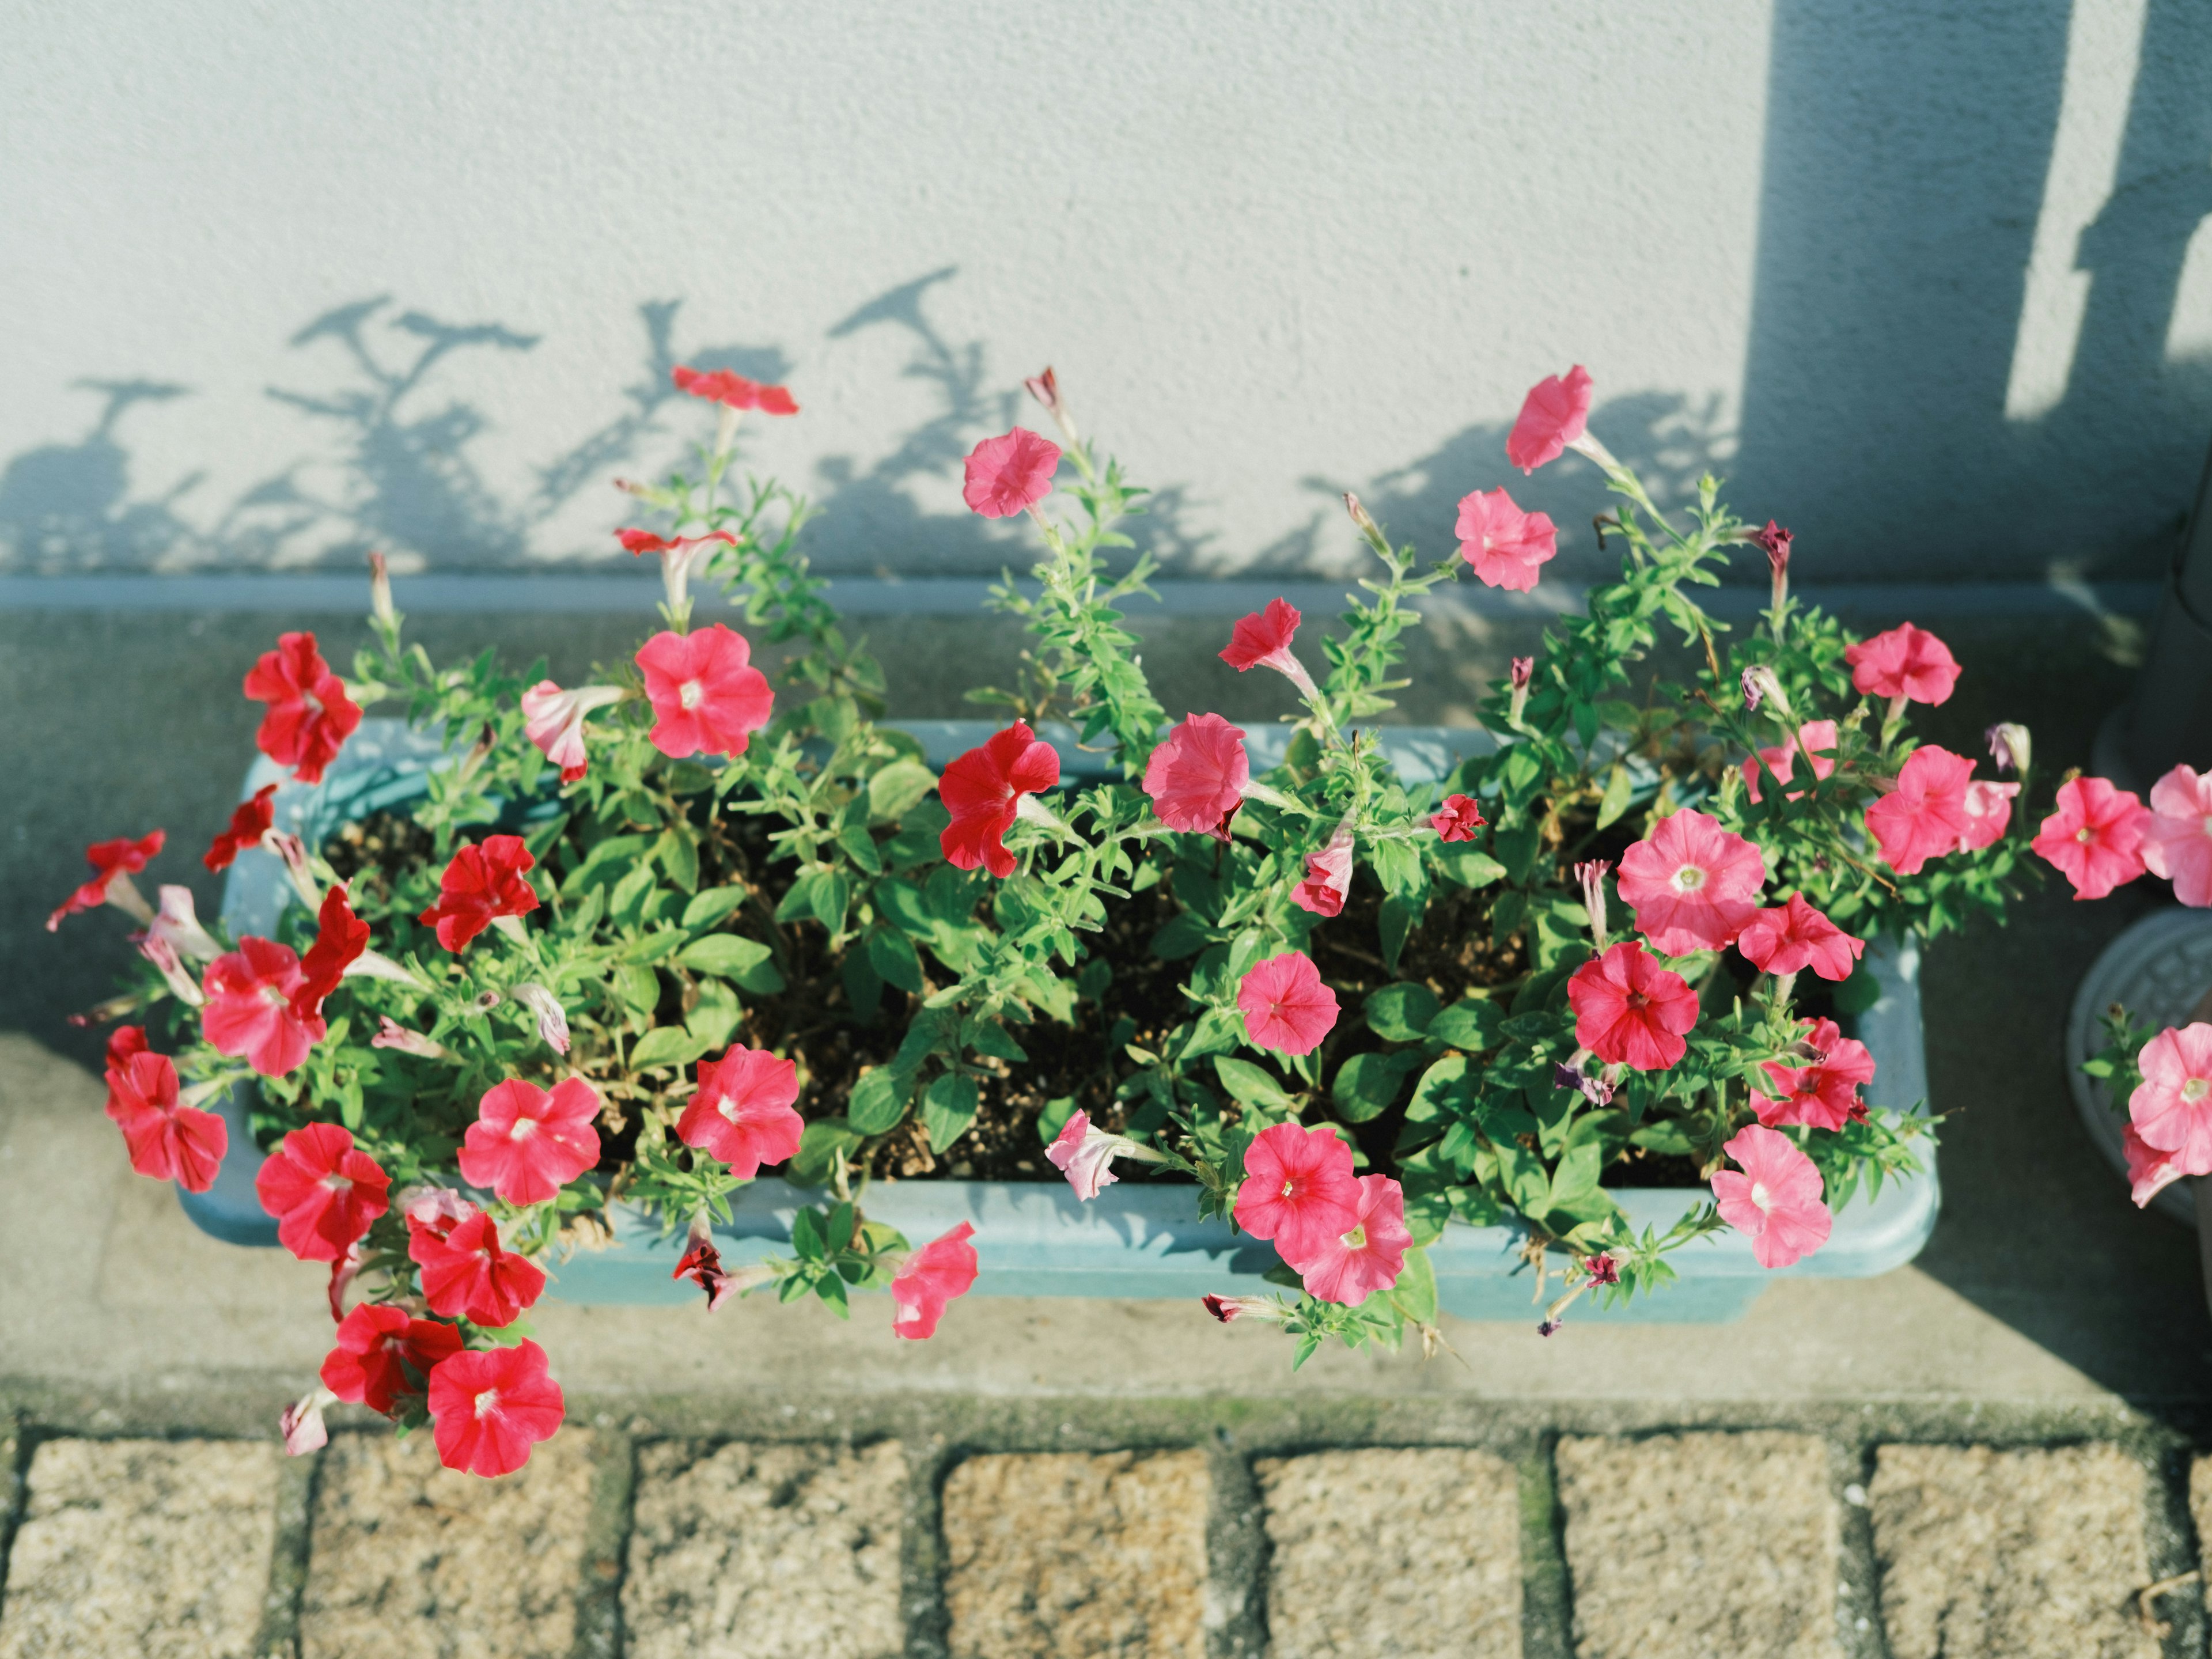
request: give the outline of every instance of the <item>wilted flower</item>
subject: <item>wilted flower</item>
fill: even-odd
[[[1607,906],[1604,883],[1611,866],[1609,861],[1600,860],[1577,863],[1574,866],[1574,874],[1583,893],[1587,915],[1598,951],[1602,952],[1607,947]]]
[[[1528,699],[1534,664],[1533,657],[1516,657],[1511,659],[1510,670],[1510,702],[1508,716],[1509,723],[1516,726],[1521,724]]]
[[[1771,667],[1763,665],[1745,668],[1740,678],[1747,712],[1755,712],[1763,702],[1771,702],[1780,717],[1786,720],[1790,717],[1791,708],[1778,678]]]
[[[512,988],[514,999],[535,1016],[540,1037],[557,1054],[565,1056],[570,1048],[570,1035],[564,1008],[552,991],[540,983],[526,982]]]
[[[274,783],[264,785],[249,799],[234,808],[228,826],[215,837],[202,862],[213,873],[229,867],[239,853],[257,846],[273,823],[273,799],[278,786]]]
[[[1429,818],[1430,825],[1445,843],[1473,840],[1475,830],[1486,823],[1478,803],[1465,794],[1455,793],[1445,797],[1437,811]]]

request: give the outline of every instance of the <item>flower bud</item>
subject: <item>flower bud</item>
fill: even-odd
[[[565,1055],[570,1048],[570,1033],[562,1005],[549,988],[533,981],[512,988],[515,1000],[535,1015],[540,1036],[558,1054]]]
[[[204,998],[200,987],[184,969],[175,944],[161,932],[151,931],[133,936],[142,956],[160,971],[173,994],[187,1006],[197,1008],[204,1005]]]
[[[295,835],[271,828],[262,835],[261,848],[276,856],[284,866],[294,890],[311,911],[319,910],[323,892],[313,872],[304,842]]]
[[[1516,657],[1511,659],[1510,674],[1510,696],[1508,722],[1517,726],[1521,723],[1528,698],[1530,682],[1533,675],[1534,661],[1533,657]]]
[[[1771,667],[1762,665],[1747,668],[1742,672],[1741,684],[1747,712],[1757,711],[1762,701],[1771,702],[1778,715],[1786,720],[1792,710],[1778,677]]]
[[[381,551],[371,551],[368,556],[371,574],[372,616],[378,626],[387,630],[397,625],[399,619],[393,603],[387,560]]]
[[[1280,1320],[1284,1311],[1273,1297],[1256,1296],[1223,1296],[1209,1293],[1201,1297],[1202,1304],[1209,1314],[1224,1325],[1247,1315],[1266,1320]]]
[[[380,1017],[379,1031],[369,1042],[373,1048],[392,1049],[428,1059],[441,1059],[449,1057],[450,1051],[428,1036],[401,1026],[387,1017]]]
[[[1578,863],[1573,868],[1581,888],[1597,951],[1601,954],[1607,947],[1607,904],[1604,883],[1611,866],[1608,861],[1601,860]]]
[[[288,1455],[298,1456],[322,1449],[327,1443],[328,1436],[323,1413],[327,1405],[337,1403],[337,1396],[326,1388],[319,1387],[284,1408],[280,1416],[280,1431]]]
[[[1989,727],[1985,734],[1995,764],[2000,772],[2010,770],[2017,774],[2025,774],[2032,763],[2032,738],[2027,728],[2017,723],[2002,722]]]
[[[1348,513],[1358,529],[1375,549],[1387,556],[1390,550],[1379,526],[1353,493],[1345,492],[1343,499]]]

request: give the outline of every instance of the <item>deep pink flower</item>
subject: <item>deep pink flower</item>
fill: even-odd
[[[1838,981],[1849,978],[1864,947],[1864,940],[1848,934],[1799,894],[1793,894],[1784,905],[1762,910],[1745,927],[1735,941],[1738,949],[1759,970],[1780,975],[1796,973],[1809,966],[1820,978]]]
[[[974,512],[985,518],[1006,518],[1027,509],[1048,494],[1061,452],[1057,446],[1029,429],[1016,427],[1003,435],[981,441],[967,457],[963,495],[964,502]]]
[[[1635,908],[1637,925],[1659,951],[1673,956],[1726,946],[1759,910],[1759,894],[1767,876],[1762,852],[1753,842],[1723,830],[1714,819],[1693,809],[1684,809],[1658,822],[1644,840],[1631,845],[1621,855],[1616,883],[1621,899]]]
[[[1143,786],[1162,822],[1177,830],[1210,835],[1224,844],[1230,841],[1230,823],[1241,804],[1250,771],[1242,730],[1216,714],[1190,714],[1155,748],[1147,763]]]
[[[2128,1108],[2133,1127],[2149,1147],[2174,1155],[2183,1173],[2196,1176],[2212,1174],[2212,1024],[2198,1023],[2160,1031],[2140,1051],[2136,1063],[2143,1081],[2131,1093]]]
[[[617,702],[624,695],[619,688],[595,685],[567,691],[548,678],[525,691],[520,699],[526,738],[560,769],[563,783],[576,781],[586,774],[588,759],[585,737],[586,717],[592,708]]]
[[[1445,798],[1438,811],[1429,817],[1430,825],[1445,842],[1464,842],[1474,839],[1475,830],[1486,823],[1478,803],[1465,794],[1455,793]]]
[[[1070,1116],[1058,1137],[1046,1150],[1046,1159],[1065,1175],[1079,1200],[1087,1201],[1097,1197],[1104,1186],[1115,1183],[1119,1178],[1111,1172],[1111,1160],[1122,1143],[1121,1138],[1092,1127],[1087,1110],[1079,1109]]]
[[[1752,532],[1750,539],[1767,556],[1773,576],[1778,580],[1785,575],[1788,568],[1793,541],[1792,532],[1771,519],[1764,529]]]
[[[319,1018],[324,1000],[337,987],[348,966],[366,953],[371,929],[351,910],[346,884],[339,882],[326,891],[319,913],[317,938],[301,961],[301,982],[289,1000],[293,1013],[303,1021]]]
[[[228,826],[215,837],[202,861],[210,872],[219,872],[230,866],[239,853],[258,846],[262,835],[273,825],[273,798],[278,786],[272,783],[263,786],[248,799],[234,808]]]
[[[902,1338],[921,1340],[932,1336],[949,1302],[966,1293],[975,1281],[979,1266],[977,1253],[969,1241],[975,1230],[964,1221],[908,1255],[893,1279],[892,1291],[895,1304],[894,1334]]]
[[[1354,1306],[1376,1291],[1390,1288],[1398,1279],[1413,1237],[1405,1223],[1402,1190],[1396,1181],[1377,1174],[1358,1178],[1356,1220],[1342,1235],[1328,1237],[1311,1250],[1291,1260],[1278,1239],[1278,1249],[1302,1278],[1306,1290],[1319,1300]]]
[[[2012,799],[2020,793],[2021,784],[1982,781],[1970,781],[1962,799],[1967,828],[1961,833],[1959,851],[1984,850],[2000,840],[2008,829]]]
[[[2202,908],[2212,904],[2212,772],[2200,774],[2185,764],[2178,764],[2154,784],[2150,793],[2148,821],[2144,825],[2140,853],[2150,872],[2172,882],[2176,898],[2185,906]]]
[[[546,1354],[536,1342],[526,1339],[514,1346],[457,1353],[438,1364],[430,1374],[428,1407],[434,1425],[434,1443],[446,1468],[492,1478],[515,1472],[528,1462],[533,1444],[553,1437],[565,1415],[561,1387],[549,1376]]]
[[[1685,1035],[1695,1025],[1698,1014],[1698,998],[1680,975],[1660,967],[1638,942],[1626,939],[1577,969],[1569,981],[1569,1000],[1576,1018],[1576,1040],[1607,1064],[1623,1064],[1638,1071],[1671,1068],[1686,1052]]]
[[[389,1415],[401,1395],[426,1395],[428,1377],[438,1364],[462,1350],[462,1336],[457,1327],[436,1321],[412,1318],[403,1308],[365,1302],[353,1309],[337,1325],[334,1346],[319,1370],[323,1383],[337,1398]]]
[[[1853,687],[1864,695],[1936,705],[1947,701],[1961,671],[1947,646],[1934,635],[1908,623],[1846,648],[1845,659],[1853,668]]]
[[[410,1257],[420,1267],[422,1292],[433,1312],[447,1318],[465,1317],[487,1328],[507,1326],[538,1299],[545,1286],[546,1274],[526,1258],[504,1249],[492,1216],[469,1206],[468,1213],[458,1221],[434,1212],[427,1220],[411,1208],[408,1216]]]
[[[176,1181],[190,1192],[204,1192],[211,1186],[228,1145],[227,1126],[218,1115],[179,1104],[179,1081],[172,1059],[145,1049],[143,1028],[123,1027],[110,1040],[105,1079],[107,1091],[106,1112],[123,1133],[133,1170],[149,1178]]]
[[[1003,878],[1012,874],[1016,864],[1003,839],[1015,820],[1022,797],[1055,787],[1060,779],[1060,760],[1051,745],[1037,739],[1026,722],[1018,720],[982,744],[959,756],[946,766],[939,780],[939,797],[952,821],[940,834],[940,848],[949,862],[963,871],[985,866],[993,876]]]
[[[2142,845],[2154,817],[2133,793],[2118,789],[2102,778],[2081,777],[2063,784],[2057,793],[2057,811],[2045,819],[2031,846],[2033,851],[2063,872],[2075,890],[2077,900],[2098,899],[2146,872],[2147,864]]]
[[[1824,780],[1834,773],[1837,763],[1833,757],[1838,740],[1838,725],[1832,720],[1808,721],[1781,746],[1759,749],[1759,755],[1778,781],[1786,786],[1792,781],[1796,757],[1801,752],[1807,757],[1814,781]],[[1758,762],[1747,760],[1741,764],[1751,800],[1756,805],[1761,801],[1761,768]],[[1796,799],[1804,791],[1785,789],[1784,799]]]
[[[523,1206],[544,1202],[599,1162],[600,1139],[592,1122],[602,1103],[588,1081],[572,1076],[549,1091],[517,1078],[496,1085],[481,1097],[478,1120],[469,1127],[457,1159],[462,1176],[477,1188],[490,1187],[504,1202]]]
[[[1565,377],[1548,376],[1529,391],[1506,443],[1509,462],[1528,473],[1551,461],[1583,434],[1592,399],[1592,379],[1582,366],[1575,365]]]
[[[687,1248],[672,1274],[672,1279],[690,1279],[707,1292],[709,1313],[716,1310],[729,1296],[744,1288],[744,1278],[726,1271],[704,1217],[695,1218],[687,1241]]]
[[[1289,951],[1259,963],[1247,971],[1241,981],[1237,1005],[1244,1016],[1248,1036],[1255,1045],[1295,1056],[1309,1053],[1317,1047],[1336,1022],[1340,1006],[1333,990],[1322,982],[1313,962],[1302,952]]]
[[[1720,1214],[1729,1224],[1752,1238],[1754,1258],[1766,1269],[1784,1267],[1814,1252],[1829,1238],[1833,1218],[1822,1199],[1823,1184],[1816,1165],[1787,1136],[1759,1125],[1748,1125],[1723,1147],[1744,1172],[1723,1170],[1714,1175],[1711,1183]]]
[[[207,1001],[202,1011],[204,1036],[221,1054],[246,1058],[255,1071],[265,1076],[285,1076],[303,1060],[311,1047],[323,1039],[327,1029],[319,1014],[304,1016],[296,1010],[293,1000],[307,983],[298,957],[290,947],[262,938],[240,939],[238,950],[218,957],[204,971],[202,988]]]
[[[2179,1154],[2150,1147],[2130,1122],[2123,1126],[2123,1146],[2132,1201],[2140,1208],[2147,1206],[2160,1190],[2185,1174]]]
[[[1309,855],[1305,861],[1305,875],[1292,890],[1291,899],[1298,907],[1326,918],[1340,915],[1348,893],[1353,866],[1354,845],[1352,832],[1341,824],[1320,852]]]
[[[683,636],[665,630],[651,638],[635,654],[657,720],[649,738],[665,755],[679,759],[698,753],[738,755],[746,751],[750,733],[767,725],[773,711],[773,692],[762,672],[750,665],[750,647],[744,636],[717,623]]]
[[[292,766],[296,781],[310,784],[321,782],[326,768],[362,720],[362,710],[349,699],[343,683],[320,655],[313,632],[280,634],[277,648],[261,656],[242,683],[245,696],[269,705],[256,737],[258,748],[280,764]]]
[[[279,1242],[302,1261],[337,1261],[387,1208],[388,1178],[374,1160],[355,1146],[352,1135],[343,1126],[314,1122],[288,1133],[263,1164],[256,1177],[256,1192],[265,1212],[279,1219]]]
[[[1328,1126],[1308,1129],[1296,1123],[1282,1123],[1261,1130],[1244,1152],[1245,1175],[1233,1206],[1237,1224],[1255,1238],[1273,1241],[1279,1255],[1290,1264],[1318,1258],[1359,1224],[1363,1191],[1355,1176],[1351,1147]]]
[[[136,908],[126,902],[122,908],[144,913],[143,921],[152,914],[129,884],[128,876],[143,871],[149,861],[161,851],[166,841],[165,831],[158,829],[140,839],[120,838],[87,846],[86,857],[96,872],[91,879],[81,884],[47,919],[46,931],[56,932],[62,917],[96,908],[110,902],[110,887],[118,880],[136,901]]]
[[[805,1127],[793,1107],[799,1091],[794,1062],[738,1043],[732,1046],[720,1060],[698,1062],[697,1087],[678,1123],[678,1138],[686,1145],[703,1150],[729,1166],[731,1174],[742,1181],[754,1178],[763,1165],[781,1163],[798,1152]]]
[[[1504,488],[1487,492],[1474,491],[1460,500],[1455,529],[1461,555],[1486,586],[1517,592],[1529,592],[1538,584],[1540,568],[1557,555],[1557,533],[1553,520],[1543,512],[1524,513],[1515,505]]]
[[[695,397],[717,403],[740,412],[756,410],[771,416],[792,416],[800,411],[787,387],[757,382],[726,369],[702,372],[680,364],[672,370],[672,379],[677,388]]]
[[[1241,673],[1256,665],[1265,665],[1296,678],[1305,678],[1305,672],[1291,652],[1292,642],[1303,618],[1299,610],[1280,597],[1272,599],[1261,611],[1246,615],[1233,625],[1231,643],[1217,654]]]
[[[434,927],[440,944],[457,954],[497,918],[526,915],[538,908],[539,897],[524,874],[537,863],[520,836],[495,834],[480,843],[465,843],[456,852],[441,877],[439,898],[418,916],[419,922]]]
[[[1965,799],[1974,763],[1935,744],[1916,749],[1901,769],[1895,788],[1868,806],[1863,816],[1867,829],[1879,844],[1882,859],[1899,874],[1909,876],[1918,873],[1928,859],[1946,855],[1957,850],[1971,826]]]
[[[1801,1021],[1805,1043],[1823,1057],[1803,1067],[1793,1068],[1778,1061],[1765,1062],[1763,1069],[1778,1097],[1753,1091],[1750,1098],[1754,1111],[1762,1125],[1804,1124],[1826,1130],[1841,1130],[1850,1121],[1864,1119],[1868,1113],[1856,1091],[1874,1077],[1876,1064],[1863,1043],[1843,1036],[1834,1020],[1825,1019]]]

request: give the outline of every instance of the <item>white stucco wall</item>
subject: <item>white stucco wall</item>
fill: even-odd
[[[600,481],[669,458],[695,410],[665,389],[668,356],[788,380],[805,412],[751,436],[750,459],[826,500],[817,556],[836,568],[953,574],[1024,556],[958,507],[958,454],[1027,410],[1019,377],[1054,363],[1080,418],[1165,499],[1158,545],[1182,571],[1340,569],[1352,551],[1329,491],[1359,488],[1401,532],[1444,551],[1457,495],[1504,482],[1567,526],[1565,574],[1591,569],[1595,472],[1573,460],[1520,482],[1499,443],[1528,382],[1579,360],[1597,377],[1600,436],[1674,482],[1718,465],[1744,511],[1790,522],[1822,577],[2040,575],[2053,562],[2142,573],[2191,495],[2212,422],[2212,9],[2198,0],[1988,0],[1986,4],[1473,0],[1345,8],[1261,2],[612,3],[0,3],[0,568],[18,570],[349,566],[371,544],[433,568],[611,564],[622,501]]]

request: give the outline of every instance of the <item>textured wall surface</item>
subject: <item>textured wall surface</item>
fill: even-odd
[[[1705,464],[1728,470],[1742,510],[1791,522],[1823,577],[2040,575],[2053,562],[2142,573],[2189,499],[2212,420],[2212,8],[2207,0],[1724,1],[1621,8],[1565,0],[1322,8],[1253,0],[1042,8],[986,0],[840,6],[550,0],[531,6],[0,3],[0,569],[349,566],[370,544],[432,568],[616,565],[607,473],[665,462],[698,424],[665,386],[678,358],[790,380],[805,413],[750,437],[749,455],[829,503],[813,545],[835,568],[938,574],[994,569],[1012,544],[959,510],[958,455],[1020,413],[1019,377],[1054,362],[1081,418],[1164,496],[1149,534],[1181,571],[1342,569],[1353,550],[1329,492],[1359,488],[1400,530],[1442,551],[1460,494],[1510,481],[1499,442],[1529,381],[1580,360],[1597,376],[1597,434],[1679,495]],[[1514,488],[1567,528],[1565,574],[1594,569],[1595,470],[1572,459]]]

